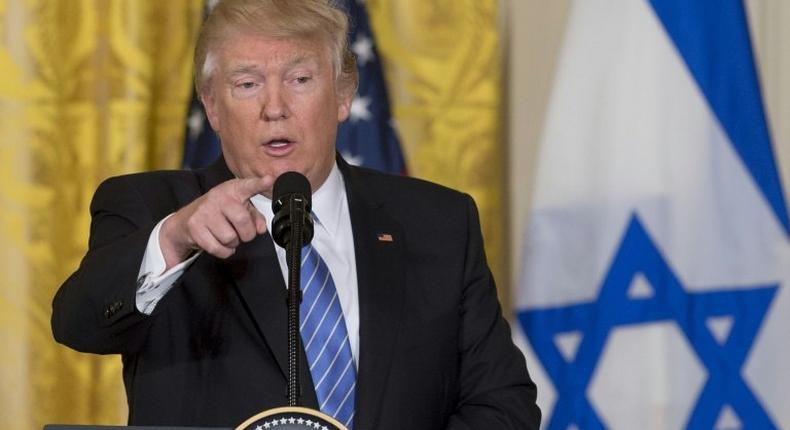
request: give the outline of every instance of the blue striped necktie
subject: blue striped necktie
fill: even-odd
[[[300,307],[301,335],[321,411],[333,417],[350,429],[353,421],[355,400],[356,370],[354,365],[346,326],[336,288],[326,263],[312,246],[308,245],[302,249],[301,284],[303,299]]]

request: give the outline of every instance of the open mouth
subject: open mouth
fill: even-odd
[[[262,146],[263,150],[270,156],[275,157],[283,157],[289,155],[295,147],[296,142],[295,141],[285,137],[276,137],[264,142]]]
[[[287,146],[293,143],[294,142],[289,139],[285,138],[275,138],[277,139],[273,139],[266,142],[265,145],[274,148],[282,148]]]

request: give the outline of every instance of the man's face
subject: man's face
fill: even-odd
[[[306,175],[314,191],[325,181],[334,163],[337,125],[348,117],[352,95],[340,93],[334,75],[330,52],[325,42],[308,39],[274,39],[251,35],[239,34],[228,38],[214,53],[216,62],[214,72],[202,98],[210,122],[221,138],[223,154],[230,170],[239,178],[271,176],[276,177],[287,171],[296,171]]]

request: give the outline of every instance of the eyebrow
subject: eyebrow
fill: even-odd
[[[242,64],[232,68],[229,72],[229,75],[236,75],[240,74],[249,73],[259,72],[260,68],[256,65],[252,64]]]
[[[255,64],[245,64],[243,63],[232,68],[229,72],[230,76],[248,73],[260,73],[261,69],[259,65]],[[319,63],[309,56],[304,54],[298,54],[286,62],[284,67],[287,69],[307,63],[311,62],[315,64]]]

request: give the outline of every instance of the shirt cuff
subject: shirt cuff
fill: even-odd
[[[149,315],[153,312],[157,304],[166,294],[189,266],[203,251],[197,252],[186,260],[176,265],[165,272],[166,264],[159,242],[159,234],[163,223],[174,214],[170,214],[159,222],[154,228],[149,238],[138,276],[136,296],[136,306],[139,312]]]

